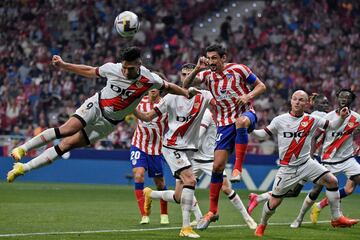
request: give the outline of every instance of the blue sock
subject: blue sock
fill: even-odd
[[[212,172],[211,181],[211,183],[222,183],[223,181],[223,173]]]
[[[235,143],[238,144],[247,144],[248,142],[248,135],[247,128],[238,128],[236,131],[236,136]]]
[[[136,183],[135,181],[135,190],[143,190],[144,188],[144,183]]]
[[[343,188],[339,190],[340,196],[340,198],[344,198],[348,196],[347,193],[346,193],[344,188]]]

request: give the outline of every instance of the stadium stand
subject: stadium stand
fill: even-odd
[[[211,40],[195,27],[205,20],[204,16],[216,16],[219,9],[231,8],[237,1],[225,1],[207,0],[207,5],[201,1],[182,0],[88,1],[88,5],[75,1],[33,1],[4,1],[0,3],[1,20],[0,51],[0,135],[13,135],[16,141],[27,138],[44,128],[63,123],[85,99],[101,88],[104,82],[100,79],[88,79],[54,70],[49,64],[53,54],[60,54],[64,60],[96,66],[104,62],[115,61],[122,46],[137,45],[144,49],[144,63],[151,68],[164,71],[170,81],[177,82],[176,73],[184,62],[194,62]],[[337,89],[345,87],[350,88],[359,94],[360,68],[360,43],[359,39],[360,19],[360,2],[344,0],[314,1],[310,0],[294,1],[266,1],[262,7],[243,15],[245,9],[228,12],[232,15],[231,30],[227,39],[214,36],[210,39],[220,42],[229,49],[231,61],[244,63],[266,82],[269,92],[254,102],[259,118],[258,128],[264,126],[276,115],[287,110],[287,103],[290,93],[295,89],[301,88],[309,92],[320,92],[332,99]],[[121,11],[130,9],[139,14],[142,20],[141,28],[132,41],[119,37],[112,28],[114,17]],[[109,138],[94,145],[100,149],[128,148],[134,128],[134,119],[130,115]],[[267,154],[275,152],[273,141],[259,142],[252,141],[252,145],[247,152],[254,153]],[[213,26],[219,32],[222,21],[218,21]],[[360,104],[357,100],[354,110],[359,111]],[[223,20],[228,15],[222,14]]]

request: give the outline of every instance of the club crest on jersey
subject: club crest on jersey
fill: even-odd
[[[347,126],[351,128],[355,125],[354,124],[353,122],[350,122],[346,125],[349,125]]]
[[[234,77],[233,74],[228,73],[228,74],[225,75],[228,80],[230,80]]]
[[[143,87],[143,84],[140,82],[136,82],[135,86],[136,84],[136,87],[141,88]]]
[[[220,92],[222,95],[227,94],[227,89],[221,89]]]
[[[200,107],[200,103],[196,102],[195,104],[194,102],[194,108],[197,109]]]
[[[310,123],[306,122],[301,122],[301,126],[304,127],[305,127]]]

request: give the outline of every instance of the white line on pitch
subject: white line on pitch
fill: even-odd
[[[162,227],[160,228],[152,228],[134,229],[102,230],[77,231],[57,232],[48,232],[22,233],[0,234],[0,238],[3,237],[16,237],[27,236],[46,235],[66,235],[83,234],[104,233],[113,233],[120,232],[118,233],[129,232],[138,232],[151,231],[172,230],[176,230],[181,228],[179,227]],[[238,224],[236,225],[217,225],[209,226],[209,228],[228,228],[243,227],[247,227],[247,225],[245,224]],[[269,223],[269,225],[275,225],[279,226],[286,225],[290,225],[290,223]],[[331,221],[318,221],[318,223],[328,223]],[[312,222],[304,222],[301,224],[309,224]]]

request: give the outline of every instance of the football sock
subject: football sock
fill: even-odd
[[[37,157],[28,162],[23,165],[26,172],[52,163],[55,159],[62,155],[65,152],[61,152],[61,151],[58,146],[54,146],[47,149]]]
[[[134,190],[140,212],[142,216],[145,216],[144,205],[144,196],[143,191],[144,187],[144,183],[142,182],[136,183],[135,181],[135,188]]]
[[[246,219],[250,218],[250,217],[238,194],[233,190],[232,191],[228,196],[228,197],[230,201],[234,206],[235,208],[239,210],[242,215],[244,219]]]
[[[264,192],[266,193],[259,194],[257,197],[257,202],[259,203],[270,199],[271,193],[272,192]]]
[[[58,130],[55,130],[55,128],[51,128],[45,130],[22,145],[20,147],[24,149],[26,152],[36,148],[38,148],[45,145],[53,140],[57,138],[57,136],[60,136],[59,133],[57,135]]]
[[[194,193],[195,187],[186,185],[184,185],[183,188],[181,196],[181,202],[180,202],[182,210],[183,224],[183,225],[181,226],[186,227],[190,226],[190,217],[193,204]]]
[[[329,203],[327,198],[326,197],[324,198],[319,202],[317,206],[321,209],[327,206],[328,206]],[[343,188],[339,190],[340,198],[340,199],[344,198],[348,196],[347,193],[346,193],[344,188]]]
[[[218,209],[218,204],[219,194],[222,186],[223,180],[223,173],[212,172],[210,187],[210,207],[209,211],[210,211],[215,214],[217,213]]]
[[[273,214],[275,213],[275,209],[270,209],[269,205],[269,201],[268,201],[264,204],[261,218],[260,223],[264,225],[267,225],[268,221]]]
[[[298,216],[297,219],[299,219],[303,220],[304,216],[306,213],[311,207],[314,203],[316,201],[314,201],[311,199],[310,199],[309,195],[307,195],[303,202],[303,203]]]
[[[168,214],[168,212],[167,201],[166,201],[162,199],[160,199],[160,213],[163,214]],[[167,190],[166,186],[161,190],[159,191],[165,191]]]
[[[333,219],[337,219],[342,216],[340,209],[340,194],[337,187],[333,189],[326,189],[326,195],[328,199],[330,207],[332,218]]]
[[[193,212],[196,219],[198,222],[202,217],[202,213],[199,207],[196,197],[194,196],[193,200],[192,207],[191,211]]]
[[[246,152],[246,151],[248,144],[248,137],[247,128],[238,128],[236,131],[235,147],[236,161],[235,159],[234,169],[238,169],[241,173],[242,171],[242,167]]]
[[[152,199],[161,199],[167,202],[175,202],[174,195],[175,191],[171,190],[166,190],[162,191],[152,191],[150,195]]]

